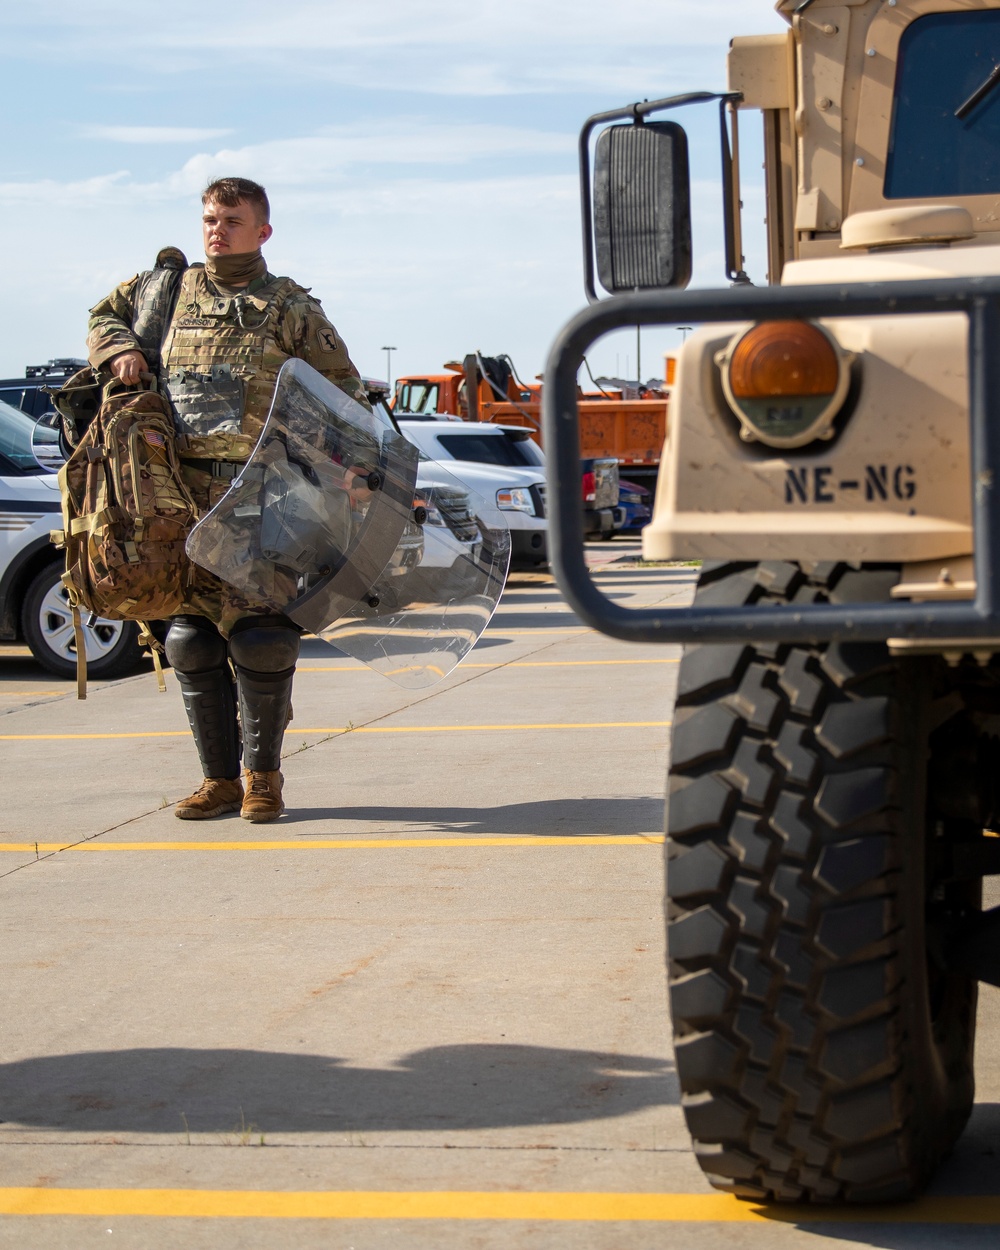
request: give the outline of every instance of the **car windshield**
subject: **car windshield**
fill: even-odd
[[[23,473],[40,473],[44,471],[37,462],[32,448],[32,434],[35,429],[35,421],[5,401],[0,400],[0,454],[18,470]],[[53,429],[49,437],[53,441],[58,437]]]
[[[400,413],[406,412],[417,413],[432,413],[437,411],[438,397],[439,388],[437,384],[426,381],[416,381],[408,383],[404,383],[399,386],[398,396],[396,407]]]
[[[904,33],[900,45],[885,183],[885,198],[926,198],[1000,193],[1000,164],[996,156],[1000,143],[1000,89],[988,89],[989,78],[1000,64],[1000,10],[991,10],[928,15],[911,23]]]
[[[544,463],[541,452],[529,437],[503,432],[499,435],[474,434],[452,434],[442,433],[437,435],[437,442],[455,458],[478,463],[514,467],[535,467]]]

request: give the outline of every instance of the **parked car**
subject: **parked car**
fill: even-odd
[[[405,436],[418,447],[419,460],[414,499],[415,508],[426,515],[418,529],[422,542],[416,575],[407,577],[405,594],[407,599],[460,597],[481,582],[481,557],[490,540],[489,530],[484,535],[477,524],[468,487],[480,491],[480,483],[469,480],[472,476],[465,467],[453,471],[441,463],[446,457],[429,456],[416,441]],[[388,403],[390,388],[387,382],[364,377],[367,398],[401,433],[405,433]],[[488,490],[483,494],[493,504],[493,496]]]
[[[64,567],[62,556],[49,542],[49,531],[60,526],[61,501],[57,479],[51,470],[57,466],[56,430],[37,426],[34,417],[0,399],[0,641],[23,641],[41,665],[59,677],[74,677],[76,670],[76,647],[70,606],[61,578]],[[135,669],[144,655],[138,643],[138,626],[134,623],[83,618],[89,674],[96,678],[115,678]],[[39,463],[36,448],[53,448],[46,467]]]
[[[607,541],[617,534],[638,534],[651,518],[652,512],[651,507],[652,493],[646,488],[634,482],[621,480],[619,484],[618,504],[614,509],[615,530],[604,536]]]
[[[400,430],[417,448],[423,458],[452,469],[455,475],[503,512],[510,528],[512,564],[522,567],[544,565],[547,560],[547,523],[545,513],[545,479],[543,454],[524,429],[485,423],[399,417],[397,423]]]

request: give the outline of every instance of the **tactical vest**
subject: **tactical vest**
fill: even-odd
[[[278,372],[289,357],[276,340],[281,309],[292,294],[304,290],[289,278],[276,278],[252,293],[221,294],[213,288],[202,265],[193,266],[184,272],[161,352],[161,385],[175,411],[179,432],[197,435],[241,432],[256,438],[266,418]]]

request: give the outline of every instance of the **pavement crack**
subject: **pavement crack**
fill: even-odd
[[[161,805],[155,808],[134,815],[107,828],[86,836],[79,837],[76,841],[66,843],[57,850],[40,853],[36,850],[36,858],[33,860],[0,873],[0,880],[16,873],[32,867],[36,864],[59,855],[78,846],[91,842],[148,817],[164,809]]]

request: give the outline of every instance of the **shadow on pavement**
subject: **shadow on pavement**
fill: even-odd
[[[392,824],[407,832],[455,834],[534,835],[577,837],[661,833],[664,826],[664,802],[663,798],[629,798],[559,799],[509,804],[497,807],[435,807],[374,805],[361,807],[291,808],[281,824],[336,820],[342,822]]]
[[[974,1108],[969,1126],[950,1157],[938,1169],[927,1198],[932,1205],[936,1197],[958,1197],[958,1208],[971,1221],[966,1224],[904,1222],[910,1207],[871,1207],[872,1217],[867,1221],[863,1207],[842,1208],[833,1218],[825,1218],[821,1209],[805,1217],[800,1209],[773,1207],[766,1209],[772,1222],[799,1228],[811,1238],[822,1237],[885,1250],[956,1250],[962,1247],[994,1247],[997,1243],[996,1224],[975,1223],[977,1197],[1000,1194],[1000,1103],[979,1103]],[[913,1208],[914,1217],[920,1208]]]
[[[647,1107],[677,1103],[679,1092],[672,1064],[656,1058],[505,1044],[473,1044],[435,1047],[411,1053],[389,1069],[349,1067],[338,1057],[229,1049],[156,1048],[77,1053],[0,1064],[0,1115],[7,1124],[97,1132],[181,1132],[184,1121],[192,1132],[229,1132],[242,1123],[266,1132],[466,1130],[523,1125],[567,1124],[623,1116]]]
[[[536,611],[511,611],[505,610],[492,618],[489,628],[497,634],[502,634],[505,630],[562,629],[586,629],[584,622],[569,609],[540,612]]]
[[[554,584],[547,587],[539,587],[517,588],[516,604],[519,606],[533,604],[550,604],[559,602],[562,594]]]

